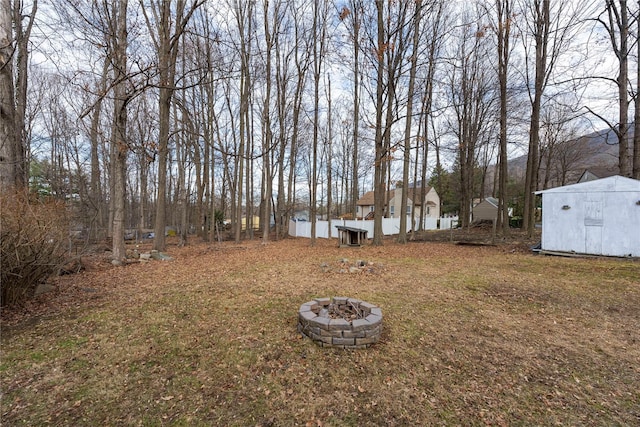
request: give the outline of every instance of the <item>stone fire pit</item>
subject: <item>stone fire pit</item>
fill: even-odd
[[[316,343],[324,347],[335,347],[347,349],[359,349],[369,347],[379,340],[382,329],[382,314],[381,309],[374,305],[357,299],[344,297],[334,297],[332,298],[317,298],[300,306],[298,320],[298,331],[310,338]]]

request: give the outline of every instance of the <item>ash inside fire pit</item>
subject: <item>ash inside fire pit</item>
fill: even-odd
[[[365,348],[370,346],[378,341],[382,330],[382,312],[377,306],[354,298],[336,297],[332,298],[319,298],[301,305],[298,318],[298,330],[318,344],[324,347],[336,347],[350,349]]]
[[[341,304],[331,303],[326,307],[321,308],[318,313],[318,316],[333,319],[342,319],[349,321],[365,318],[367,314],[359,307],[360,304],[347,300],[346,304]]]

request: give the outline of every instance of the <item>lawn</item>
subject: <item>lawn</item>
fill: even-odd
[[[3,310],[0,367],[2,425],[168,425],[273,426],[560,425],[640,425],[640,263],[636,260],[539,256],[512,246],[465,246],[442,242],[413,242],[402,246],[387,240],[383,247],[337,248],[335,242],[319,241],[313,248],[302,238],[263,244],[258,241],[168,247],[174,261],[153,261],[116,268],[94,260],[85,272],[56,279],[57,290],[41,296],[20,312]],[[295,331],[299,305],[315,297],[353,296],[381,307],[385,326],[379,343],[364,351],[321,348]],[[364,259],[369,266],[354,273],[344,273],[343,260],[347,266]]]

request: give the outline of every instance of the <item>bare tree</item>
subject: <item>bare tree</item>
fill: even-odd
[[[331,83],[330,75],[328,73],[327,78],[327,102],[328,106],[327,115],[327,133],[325,146],[326,158],[326,171],[327,193],[327,210],[328,232],[328,238],[331,238],[332,234],[332,225],[331,221],[332,215],[332,189],[333,185],[332,166],[332,161],[333,155],[332,151],[333,143],[333,128],[332,123],[333,119],[332,110]]]
[[[538,173],[537,168],[539,156],[540,125],[542,104],[546,89],[562,54],[566,51],[572,37],[581,20],[581,16],[587,8],[573,9],[570,3],[559,2],[553,4],[548,0],[523,0],[520,5],[524,14],[526,30],[521,32],[525,54],[525,77],[527,82],[533,81],[533,89],[531,84],[527,84],[529,100],[531,104],[531,118],[529,124],[529,143],[525,184],[523,227],[531,235],[534,229],[535,198],[534,193],[537,189],[538,181]],[[530,68],[533,68],[533,78],[530,74]],[[529,46],[532,39],[533,47]],[[533,61],[533,67],[528,66]]]
[[[547,65],[549,38],[551,21],[550,12],[550,0],[533,0],[531,7],[531,16],[533,23],[529,24],[535,41],[535,59],[534,92],[530,97],[532,108],[529,135],[529,146],[527,162],[524,197],[524,211],[522,227],[529,232],[530,237],[534,229],[535,217],[534,192],[537,186],[537,172],[539,145],[540,115],[542,97],[548,76]]]
[[[18,133],[18,144],[16,147],[16,162],[17,184],[21,186],[27,184],[28,180],[28,163],[27,154],[29,150],[29,140],[26,127],[27,97],[28,79],[29,42],[38,6],[38,0],[32,0],[30,11],[27,14],[23,9],[25,5],[22,0],[14,0],[13,13],[13,19],[15,35],[16,57],[15,97],[16,109],[16,130]]]
[[[89,135],[91,146],[90,150],[91,162],[90,189],[91,188],[90,196],[92,208],[93,237],[96,239],[101,236],[100,229],[103,229],[105,225],[105,209],[103,198],[101,180],[101,174],[99,150],[101,145],[101,131],[100,126],[103,113],[103,102],[107,87],[108,74],[110,69],[110,65],[107,57],[105,56],[103,63],[101,76],[96,88],[97,96],[92,108]]]
[[[262,213],[260,221],[263,235],[263,242],[269,241],[271,210],[271,201],[273,193],[272,166],[272,157],[273,135],[271,118],[272,67],[272,56],[275,44],[276,34],[280,33],[280,9],[283,4],[279,1],[275,1],[272,14],[270,16],[270,10],[269,1],[264,1],[263,16],[265,47],[265,95],[263,104],[262,119],[263,140],[262,147],[262,160],[263,160],[261,209]],[[271,28],[270,23],[273,19],[273,28]]]
[[[507,85],[509,68],[511,31],[513,17],[511,0],[495,0],[497,22],[495,28],[497,38],[498,60],[498,74],[500,98],[500,127],[499,140],[500,144],[499,165],[499,195],[498,226],[502,225],[502,230],[503,236],[509,236],[509,230],[508,199],[507,188],[508,175],[507,140],[508,136],[507,129],[507,102],[508,98]]]
[[[11,187],[21,188],[26,186],[28,182],[28,168],[26,155],[28,144],[28,140],[25,125],[25,118],[27,106],[27,83],[28,59],[29,53],[28,44],[37,8],[37,0],[33,1],[30,13],[25,14],[22,1],[16,0],[12,5],[10,0],[3,0],[0,4],[0,189],[7,189]],[[22,22],[27,19],[26,25]]]
[[[130,120],[128,137],[131,142],[130,146],[136,155],[137,171],[137,185],[138,201],[137,220],[139,237],[143,235],[143,229],[149,228],[149,181],[150,167],[155,159],[155,144],[151,142],[153,140],[151,132],[153,128],[150,122],[152,112],[148,100],[147,94],[143,93],[139,98],[134,109],[132,108]]]
[[[377,36],[375,48],[376,68],[375,129],[375,152],[374,175],[374,230],[373,245],[382,245],[382,218],[384,213],[385,181],[384,183],[385,171],[383,167],[387,155],[384,144],[383,117],[385,86],[384,88],[385,52],[389,45],[385,41],[385,28],[384,1],[380,0],[376,0],[377,20],[376,19]]]
[[[629,129],[628,116],[629,112],[628,77],[629,37],[630,25],[627,4],[627,0],[605,0],[605,10],[596,19],[606,31],[614,54],[618,62],[618,74],[615,81],[618,91],[618,124],[611,123],[601,115],[589,110],[606,123],[613,130],[617,137],[619,146],[619,154],[618,163],[620,176],[631,176],[628,135]],[[606,18],[601,17],[606,13]]]
[[[640,1],[638,4],[638,8],[635,19],[636,23],[636,32],[634,41],[636,46],[637,59],[636,60],[636,91],[634,103],[635,110],[634,113],[634,128],[633,149],[632,172],[632,178],[640,180]]]
[[[126,166],[128,149],[127,128],[128,115],[127,110],[127,105],[130,99],[127,93],[126,83],[127,75],[127,54],[128,40],[127,17],[128,0],[121,0],[112,3],[110,16],[116,21],[110,23],[113,27],[115,37],[110,39],[110,57],[114,79],[114,102],[113,125],[111,139],[111,159],[113,170],[113,192],[114,202],[112,248],[113,260],[117,263],[122,263],[126,260],[125,242],[124,238],[125,218]]]
[[[169,149],[171,101],[175,90],[176,66],[180,41],[193,14],[204,2],[204,0],[193,0],[187,9],[187,0],[177,0],[174,6],[172,0],[149,0],[147,5],[144,0],[140,0],[142,10],[156,50],[159,81],[159,110],[158,179],[156,206],[156,213],[154,230],[155,234],[153,246],[155,250],[164,250],[166,243],[165,237],[166,215],[167,180],[167,158]]]
[[[442,30],[447,27],[445,15],[445,2],[439,0],[433,3],[429,11],[429,21],[427,64],[423,91],[418,138],[423,143],[416,146],[415,182],[417,183],[418,169],[420,169],[420,183],[421,181],[419,200],[424,201],[426,197],[429,145],[435,146],[436,162],[435,172],[440,173],[440,151],[438,138],[429,138],[429,127],[433,125],[433,107],[436,70],[440,61],[440,52],[448,36],[448,32]],[[418,230],[422,230],[424,226],[424,218],[427,213],[424,204],[420,210],[420,215],[418,219]],[[415,209],[412,209],[412,224],[415,213]],[[422,162],[418,165],[419,156]],[[439,192],[440,188],[435,190]]]
[[[348,6],[344,6],[339,14],[340,20],[349,23],[347,25],[350,31],[350,35],[353,46],[352,57],[353,71],[353,108],[352,146],[351,165],[352,171],[350,193],[350,204],[349,208],[355,218],[356,212],[356,204],[359,197],[359,177],[358,173],[359,165],[358,149],[359,145],[360,105],[360,94],[361,90],[360,79],[360,56],[361,44],[360,42],[363,10],[364,6],[360,0],[350,0]]]
[[[305,87],[312,62],[312,52],[313,44],[309,41],[308,32],[303,16],[308,12],[306,9],[307,5],[303,3],[299,9],[296,9],[293,15],[294,23],[296,48],[294,53],[295,73],[297,77],[295,84],[294,95],[292,109],[292,123],[291,140],[289,150],[289,171],[287,183],[287,212],[292,213],[296,198],[295,194],[298,153],[301,139],[301,117],[303,100],[305,93]]]
[[[400,228],[398,238],[398,242],[403,244],[407,243],[407,214],[406,216],[408,202],[409,182],[410,157],[414,91],[415,85],[419,44],[420,40],[420,23],[423,13],[421,0],[416,0],[415,5],[416,9],[413,15],[412,25],[413,37],[410,60],[411,64],[410,69],[408,87],[408,94],[406,112],[404,135],[404,146],[403,165],[402,186],[403,190],[401,199]],[[417,191],[414,185],[414,193]]]
[[[250,136],[250,125],[249,121],[251,76],[250,67],[252,23],[254,14],[252,2],[242,4],[236,1],[234,4],[234,10],[239,36],[240,62],[240,92],[239,125],[239,145],[237,154],[241,156],[239,160],[234,179],[235,183],[235,197],[236,201],[235,212],[235,241],[239,243],[241,236],[243,191],[242,187],[245,171],[245,166],[248,166],[248,162],[244,163]],[[250,223],[249,218],[253,214],[249,210],[249,202],[251,195],[246,190],[246,201],[247,199],[245,225],[249,234]],[[249,168],[247,167],[246,173],[249,174]]]
[[[388,203],[388,195],[387,188],[390,177],[390,162],[393,158],[392,152],[396,147],[391,147],[391,138],[392,128],[397,119],[397,93],[398,81],[403,71],[401,67],[406,56],[408,37],[407,21],[409,6],[409,2],[387,3],[386,8],[383,0],[376,0],[376,32],[374,42],[373,56],[371,62],[376,74],[374,79],[375,85],[375,134],[374,141],[375,151],[374,174],[374,228],[373,245],[382,245],[382,219],[385,214],[385,207]]]
[[[317,204],[318,149],[319,131],[319,103],[320,99],[319,92],[321,75],[326,51],[327,26],[328,4],[326,0],[318,0],[314,2],[313,13],[313,23],[311,35],[313,37],[312,46],[312,55],[314,91],[313,134],[312,157],[312,170],[310,188],[310,210],[311,232],[311,245],[315,244],[316,234]]]
[[[456,137],[457,149],[457,161],[459,169],[459,179],[460,203],[459,214],[461,226],[468,227],[470,223],[472,201],[475,196],[474,185],[479,148],[485,139],[486,128],[496,118],[493,114],[497,100],[495,93],[496,78],[489,63],[489,39],[486,33],[487,28],[483,25],[475,26],[471,24],[460,27],[460,42],[449,74],[450,98],[456,121],[451,126]],[[471,21],[478,18],[463,16],[463,21]],[[439,170],[439,159],[436,166]]]
[[[276,238],[282,238],[287,230],[287,221],[290,214],[290,201],[291,191],[287,199],[287,184],[285,177],[288,168],[289,185],[291,185],[295,161],[291,159],[287,163],[287,150],[295,159],[295,145],[297,145],[297,134],[301,97],[304,84],[307,65],[300,64],[300,55],[306,51],[300,43],[302,38],[299,34],[304,31],[302,27],[296,24],[298,7],[291,2],[285,2],[282,10],[281,23],[281,31],[275,32],[275,56],[276,68],[275,72],[276,90],[276,102],[278,138],[278,150],[276,159],[277,167],[277,197],[275,209]]]

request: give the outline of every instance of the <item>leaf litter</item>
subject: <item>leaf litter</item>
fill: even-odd
[[[640,424],[640,265],[634,260],[570,259],[537,256],[502,246],[464,246],[441,242],[415,242],[402,246],[386,240],[384,247],[337,248],[334,243],[320,241],[312,248],[306,240],[290,239],[264,244],[256,242],[170,246],[167,252],[174,261],[153,261],[115,268],[98,255],[84,260],[86,271],[54,279],[55,291],[40,295],[26,306],[2,311],[1,420],[8,425],[144,424],[267,425],[396,425],[441,424],[490,425],[535,424]],[[313,298],[336,295],[360,298],[380,306],[385,317],[381,342],[366,351],[349,351],[321,348],[296,333],[298,305]],[[336,270],[344,259],[384,266],[371,273],[343,274]],[[325,262],[331,271],[321,271]]]

